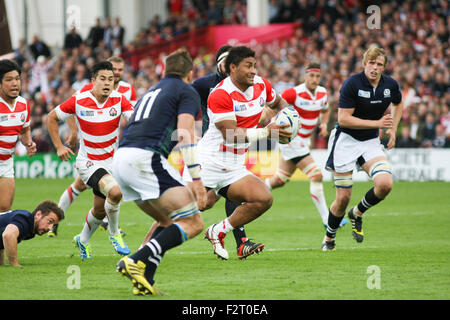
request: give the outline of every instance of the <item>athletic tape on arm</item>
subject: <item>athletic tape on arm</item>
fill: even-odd
[[[193,180],[197,180],[200,179],[200,166],[197,159],[197,145],[195,144],[190,144],[188,145],[184,145],[180,147],[181,152],[183,157],[183,159]]]

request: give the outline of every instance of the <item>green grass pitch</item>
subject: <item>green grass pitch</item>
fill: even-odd
[[[92,191],[85,191],[66,213],[66,218],[60,226],[58,237],[51,239],[45,235],[19,244],[19,261],[23,269],[0,265],[0,299],[57,299],[78,300],[82,299],[227,300],[376,299],[450,299],[450,238],[449,234],[450,216],[450,182],[395,182],[393,190],[387,200],[368,211],[364,219],[365,241],[359,245],[352,238],[350,224],[338,231],[336,252],[322,252],[319,247],[325,233],[320,218],[310,198],[308,182],[290,182],[285,187],[274,190],[274,205],[263,216],[246,226],[248,236],[265,244],[265,251],[240,262],[236,257],[234,237],[230,233],[226,239],[226,246],[230,253],[230,261],[221,261],[213,255],[211,245],[200,235],[166,254],[156,274],[157,286],[170,295],[161,297],[134,297],[131,291],[131,283],[114,270],[119,257],[113,250],[105,231],[98,229],[91,241],[94,259],[90,261],[81,261],[77,250],[71,242],[73,236],[81,231],[85,216],[92,204]],[[41,200],[50,199],[57,202],[62,191],[71,183],[71,179],[48,180],[42,179],[17,179],[13,209],[33,209]],[[120,226],[127,233],[125,240],[133,253],[137,249],[153,220],[138,209],[134,203],[124,203],[121,208]],[[225,217],[223,199],[214,208],[202,214],[206,227]],[[370,183],[356,182],[354,188],[351,205],[356,204],[370,187]],[[325,190],[328,204],[334,199],[335,192],[330,182],[325,182]],[[73,288],[73,270],[79,270],[80,288]]]

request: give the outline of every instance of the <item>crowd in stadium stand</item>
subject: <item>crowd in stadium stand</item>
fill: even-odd
[[[447,0],[415,1],[398,1],[381,5],[381,20],[380,29],[369,29],[366,24],[365,1],[349,0],[344,1],[270,0],[269,13],[271,23],[300,22],[294,37],[287,41],[277,41],[266,44],[257,44],[252,47],[257,52],[257,67],[259,75],[269,79],[279,93],[303,81],[305,63],[318,60],[322,67],[323,77],[322,84],[327,88],[329,95],[329,105],[332,110],[329,127],[333,126],[336,121],[339,90],[344,80],[353,73],[362,71],[362,54],[370,44],[376,43],[387,51],[389,61],[385,72],[400,83],[403,93],[404,111],[397,135],[397,147],[450,148],[450,45],[450,8]],[[126,27],[122,26],[119,18],[97,19],[85,40],[78,34],[76,29],[70,30],[64,40],[64,47],[55,55],[37,34],[28,45],[23,42],[14,50],[15,59],[22,68],[22,95],[29,100],[32,111],[32,134],[40,152],[54,151],[49,141],[45,123],[46,114],[90,80],[90,69],[94,63],[114,55],[119,55],[129,46],[135,47],[151,43],[169,41],[175,36],[209,25],[246,23],[246,1],[236,0],[169,0],[168,5],[168,20],[163,22],[159,16],[153,17],[145,28],[138,32],[130,43],[123,43]],[[139,98],[162,77],[164,54],[156,58],[148,57],[141,60],[137,72],[128,65],[123,79],[135,87]],[[214,52],[202,51],[195,59],[195,77],[199,77],[214,71]],[[313,146],[326,149],[326,140],[316,136]],[[61,136],[67,135],[67,127],[61,126]]]

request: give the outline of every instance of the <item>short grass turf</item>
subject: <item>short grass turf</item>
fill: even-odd
[[[450,299],[450,238],[449,234],[450,216],[450,182],[395,182],[393,191],[386,200],[368,211],[364,218],[365,241],[359,245],[351,237],[351,225],[338,230],[336,252],[322,252],[319,248],[324,235],[324,228],[309,195],[309,182],[293,182],[273,191],[274,201],[272,208],[258,219],[246,226],[247,236],[265,244],[265,251],[242,261],[237,259],[233,234],[227,234],[226,247],[230,253],[230,260],[223,261],[216,258],[208,241],[203,239],[203,234],[166,253],[155,277],[158,287],[170,295],[159,297],[137,297],[132,294],[130,281],[116,272],[115,267],[120,257],[113,250],[105,231],[98,229],[91,241],[94,259],[82,262],[72,242],[73,237],[81,231],[85,216],[92,205],[92,191],[85,191],[69,209],[56,237],[39,236],[19,244],[19,262],[24,268],[0,266],[0,299],[33,299],[88,300],[92,299],[215,300],[286,300],[373,299],[377,300],[410,299]],[[31,211],[40,201],[49,199],[57,202],[61,193],[73,181],[69,179],[17,179],[13,209],[26,209]],[[138,248],[153,220],[138,209],[134,203],[124,203],[121,208],[120,226],[126,233],[125,241],[133,252]],[[225,218],[224,203],[222,199],[211,209],[202,214],[206,227]],[[358,182],[354,185],[351,205],[355,205],[372,185],[368,182]],[[328,204],[334,200],[335,192],[331,182],[324,182]],[[79,270],[79,289],[75,287],[73,270]]]

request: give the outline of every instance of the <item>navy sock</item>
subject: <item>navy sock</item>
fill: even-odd
[[[234,235],[237,246],[238,248],[242,243],[242,237],[246,238],[246,234],[245,230],[243,226],[241,226],[233,229],[233,235]],[[241,205],[241,203],[231,201],[227,199],[226,198],[225,207],[227,217],[230,217],[236,209],[237,207]]]
[[[344,216],[340,217],[335,216],[331,211],[332,210],[329,210],[328,223],[327,227],[326,236],[334,239],[336,237],[336,233]]]
[[[152,284],[154,283],[153,277],[166,251],[171,249],[179,245],[185,241],[187,237],[177,224],[173,224],[166,228],[161,227],[155,228],[155,233],[158,229],[158,233],[140,250],[129,257],[135,261],[140,260],[146,264],[145,275],[146,279]]]
[[[374,188],[371,188],[366,194],[363,199],[359,202],[357,206],[359,211],[362,213],[363,213],[369,209],[371,207],[377,204],[381,201],[384,200],[377,197],[374,192]]]

